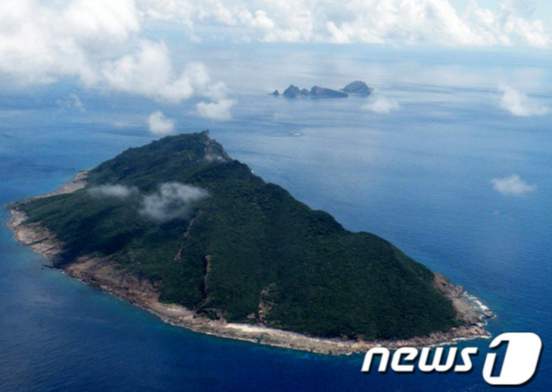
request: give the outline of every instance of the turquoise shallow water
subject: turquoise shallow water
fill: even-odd
[[[71,178],[78,169],[91,167],[129,147],[145,144],[154,137],[147,134],[144,120],[151,111],[161,108],[167,116],[177,118],[179,132],[194,132],[210,127],[212,137],[222,143],[231,156],[250,165],[255,173],[288,189],[294,196],[314,208],[327,210],[349,229],[371,231],[387,239],[420,262],[462,284],[499,315],[488,326],[493,334],[526,330],[540,335],[545,347],[537,377],[522,390],[549,390],[552,385],[552,362],[546,350],[552,338],[550,315],[552,265],[549,248],[552,238],[551,184],[552,146],[549,116],[515,117],[499,107],[498,78],[489,77],[499,72],[505,81],[530,66],[541,83],[523,87],[542,104],[552,106],[550,72],[536,55],[516,63],[508,53],[497,59],[487,54],[458,54],[454,62],[434,57],[427,69],[420,67],[427,59],[415,54],[375,53],[373,58],[344,52],[329,60],[315,50],[283,56],[277,47],[257,57],[267,59],[250,61],[251,48],[237,53],[233,61],[215,51],[204,61],[222,79],[239,67],[253,75],[247,84],[242,77],[227,83],[237,102],[231,122],[217,123],[190,115],[193,103],[173,107],[128,97],[82,91],[71,85],[46,86],[23,95],[5,92],[0,97],[0,204],[50,191]],[[361,375],[362,355],[335,358],[264,347],[199,335],[163,324],[159,319],[109,295],[87,287],[45,266],[43,257],[14,242],[8,228],[0,228],[0,390],[5,391],[233,391],[284,390],[491,391],[480,375],[489,340],[462,344],[479,346],[482,351],[471,374]],[[293,82],[309,87],[331,79],[330,87],[359,77],[377,85],[379,94],[398,101],[400,108],[388,115],[363,110],[364,99],[284,101],[264,94]],[[519,197],[507,197],[494,190],[490,180],[516,174],[537,189]],[[86,112],[73,112],[57,107],[53,101],[75,91],[85,104]],[[275,72],[272,60],[277,58],[295,72]],[[226,68],[219,61],[222,56],[232,64]],[[8,213],[2,212],[0,219],[7,222]],[[409,68],[411,76],[398,71]],[[347,62],[346,72],[338,66]]]

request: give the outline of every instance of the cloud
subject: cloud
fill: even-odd
[[[511,46],[516,45],[525,45],[535,47],[549,47],[552,41],[552,35],[549,24],[534,18],[535,8],[540,1],[528,0],[503,0],[500,5],[501,12],[493,12],[489,9],[481,8],[476,1],[470,2],[466,15],[473,31],[480,37],[485,45]]]
[[[174,130],[174,121],[166,118],[165,117],[162,112],[158,111],[151,114],[148,119],[148,124],[150,133],[157,135],[166,135],[171,134]]]
[[[363,106],[362,105],[362,109],[374,112],[380,114],[388,114],[392,111],[399,109],[400,106],[396,100],[387,98],[380,95],[379,97]]]
[[[493,187],[496,191],[505,196],[521,196],[525,194],[530,193],[535,191],[537,187],[535,184],[530,185],[521,179],[519,175],[513,173],[511,176],[503,178],[497,178],[491,180]]]
[[[207,82],[205,75],[195,81],[188,68],[184,69],[178,76],[173,68],[166,45],[162,42],[159,43],[145,40],[141,40],[135,53],[126,55],[114,61],[105,63],[102,69],[102,74],[108,86],[118,91],[146,96],[159,100],[177,103],[185,99],[189,99],[195,92],[194,85],[201,85]],[[208,73],[201,64],[203,74]]]
[[[195,96],[203,97],[209,99],[213,105],[226,104],[226,85],[221,82],[213,82],[205,65],[200,62],[188,62],[181,72],[177,73],[173,67],[167,46],[162,42],[154,42],[146,40],[141,40],[135,53],[126,55],[114,61],[104,63],[101,71],[105,83],[111,89],[127,93],[145,96],[156,100],[172,103],[177,103]],[[229,109],[227,115],[230,116]]]
[[[535,8],[542,0],[504,0],[500,5],[503,10],[508,13],[525,17],[531,17],[535,12]]]
[[[112,198],[125,199],[139,194],[139,190],[135,187],[129,187],[122,185],[101,185],[89,188],[87,191],[89,195],[95,198]]]
[[[163,223],[174,219],[186,217],[190,212],[192,205],[197,202],[210,196],[207,191],[201,188],[176,182],[168,182],[160,185],[155,193],[144,197],[142,201],[142,206],[140,210],[140,214],[151,221],[158,223]]]
[[[72,106],[76,109],[80,111],[85,111],[84,105],[83,104],[79,97],[75,94],[70,94],[69,98],[72,100]]]
[[[93,83],[99,78],[95,63],[113,56],[123,50],[131,37],[139,32],[141,28],[137,9],[133,0],[122,0],[118,1],[102,0],[95,1],[77,0],[69,2],[48,2],[36,0],[3,0],[0,12],[0,71],[17,77],[21,83],[50,83],[60,76],[77,78],[87,84]]]
[[[204,64],[191,61],[178,68],[174,66],[169,49],[164,42],[146,38],[147,32],[143,23],[143,11],[135,0],[67,0],[50,2],[43,0],[4,0],[0,9],[0,74],[8,75],[10,80],[26,85],[52,83],[61,79],[74,80],[89,88],[98,88],[147,97],[159,101],[177,103],[192,97],[200,97],[216,103],[226,98],[224,84],[212,81]]]
[[[140,206],[138,213],[147,219],[156,223],[162,223],[179,218],[185,218],[190,212],[192,207],[195,203],[208,197],[209,193],[205,190],[201,188],[176,182],[170,182],[159,185],[157,191],[149,195],[142,196],[138,188],[134,186],[114,185],[109,184],[105,185],[95,186],[87,189],[87,193],[94,198],[114,198],[122,200],[132,197],[140,196]]]
[[[516,116],[528,117],[533,116],[541,116],[548,113],[548,108],[532,100],[523,92],[510,86],[504,85],[500,87],[503,94],[500,101],[500,106],[511,113]]]
[[[196,112],[199,116],[216,120],[222,121],[226,121],[232,118],[231,117],[230,108],[235,104],[235,100],[225,99],[219,100],[221,101],[211,103],[201,102],[196,105]]]
[[[427,44],[450,46],[498,46],[525,45],[539,47],[550,46],[552,39],[550,23],[536,18],[539,0],[503,0],[497,10],[487,9],[474,0],[462,2],[454,1],[455,8],[450,0],[345,0],[338,2],[331,0],[252,0],[248,1],[238,0],[170,0],[165,1],[151,0],[141,0],[139,4],[147,17],[161,20],[172,20],[184,24],[193,36],[195,30],[205,31],[206,27],[212,27],[212,33],[232,37],[236,40],[272,42],[329,42],[342,44],[359,43],[396,44],[400,45]]]
[[[60,99],[56,101],[56,104],[62,108],[67,109],[75,109],[79,111],[84,112],[85,110],[84,105],[80,99],[76,94],[70,94],[67,99]]]

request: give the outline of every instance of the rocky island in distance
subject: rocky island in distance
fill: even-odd
[[[483,326],[485,316],[467,302],[463,289],[411,259],[387,241],[366,232],[353,233],[345,229],[328,213],[313,210],[295,199],[285,190],[254,175],[249,167],[232,158],[206,132],[166,137],[143,147],[130,149],[89,171],[81,172],[73,183],[52,194],[19,201],[8,206],[13,216],[8,225],[16,232],[16,239],[46,256],[57,268],[87,284],[112,293],[156,314],[166,321],[198,332],[257,343],[320,353],[341,354],[364,351],[376,345],[391,347],[436,345],[462,339],[489,337]]]
[[[302,89],[293,85],[291,85],[281,94],[276,90],[271,94],[277,97],[281,95],[288,98],[298,98],[302,97],[321,98],[346,98],[350,95],[364,96],[366,97],[371,95],[374,91],[374,89],[367,86],[365,82],[361,81],[354,81],[346,86],[342,89],[338,90],[317,86],[313,86],[310,90],[304,88]]]

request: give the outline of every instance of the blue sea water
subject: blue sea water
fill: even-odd
[[[197,117],[193,112],[194,100],[175,106],[108,92],[84,90],[72,82],[14,90],[5,85],[0,94],[0,204],[51,191],[71,178],[78,170],[94,166],[129,147],[142,145],[155,138],[147,132],[146,117],[156,109],[177,120],[177,132],[195,132],[208,128],[232,157],[248,164],[256,174],[289,190],[295,197],[314,208],[329,211],[349,230],[372,232],[386,238],[415,259],[459,282],[499,316],[487,326],[494,336],[504,332],[536,332],[544,342],[544,353],[535,379],[520,390],[545,391],[552,389],[552,361],[547,348],[552,336],[550,315],[552,266],[550,247],[552,240],[552,155],[551,114],[518,118],[500,106],[504,84],[525,92],[533,103],[552,108],[552,72],[543,53],[444,52],[344,48],[312,47],[297,47],[244,45],[235,47],[213,47],[194,54],[203,59],[215,78],[225,81],[235,102],[232,121],[222,123]],[[88,287],[48,267],[44,258],[14,241],[12,233],[3,225],[0,229],[0,390],[5,391],[384,391],[496,391],[484,382],[481,372],[490,340],[463,342],[460,347],[476,345],[481,351],[470,374],[361,374],[362,355],[330,357],[261,346],[201,335],[167,325],[152,315],[107,294]],[[378,88],[374,98],[290,101],[267,95],[292,83],[308,88],[316,84],[338,88],[359,78]],[[516,174],[535,189],[518,197],[503,195],[493,189],[492,180]],[[380,95],[400,105],[389,114],[371,112],[362,108]],[[77,94],[86,108],[82,112],[63,104],[70,94]],[[0,220],[6,223],[9,214],[2,210]]]

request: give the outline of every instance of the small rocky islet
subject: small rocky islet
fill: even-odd
[[[368,87],[366,83],[362,81],[355,81],[338,90],[318,86],[314,86],[309,90],[305,88],[301,89],[294,85],[290,85],[281,95],[277,89],[271,94],[277,97],[280,95],[287,98],[298,98],[302,97],[321,98],[346,98],[350,95],[369,97],[374,91],[374,88]]]

